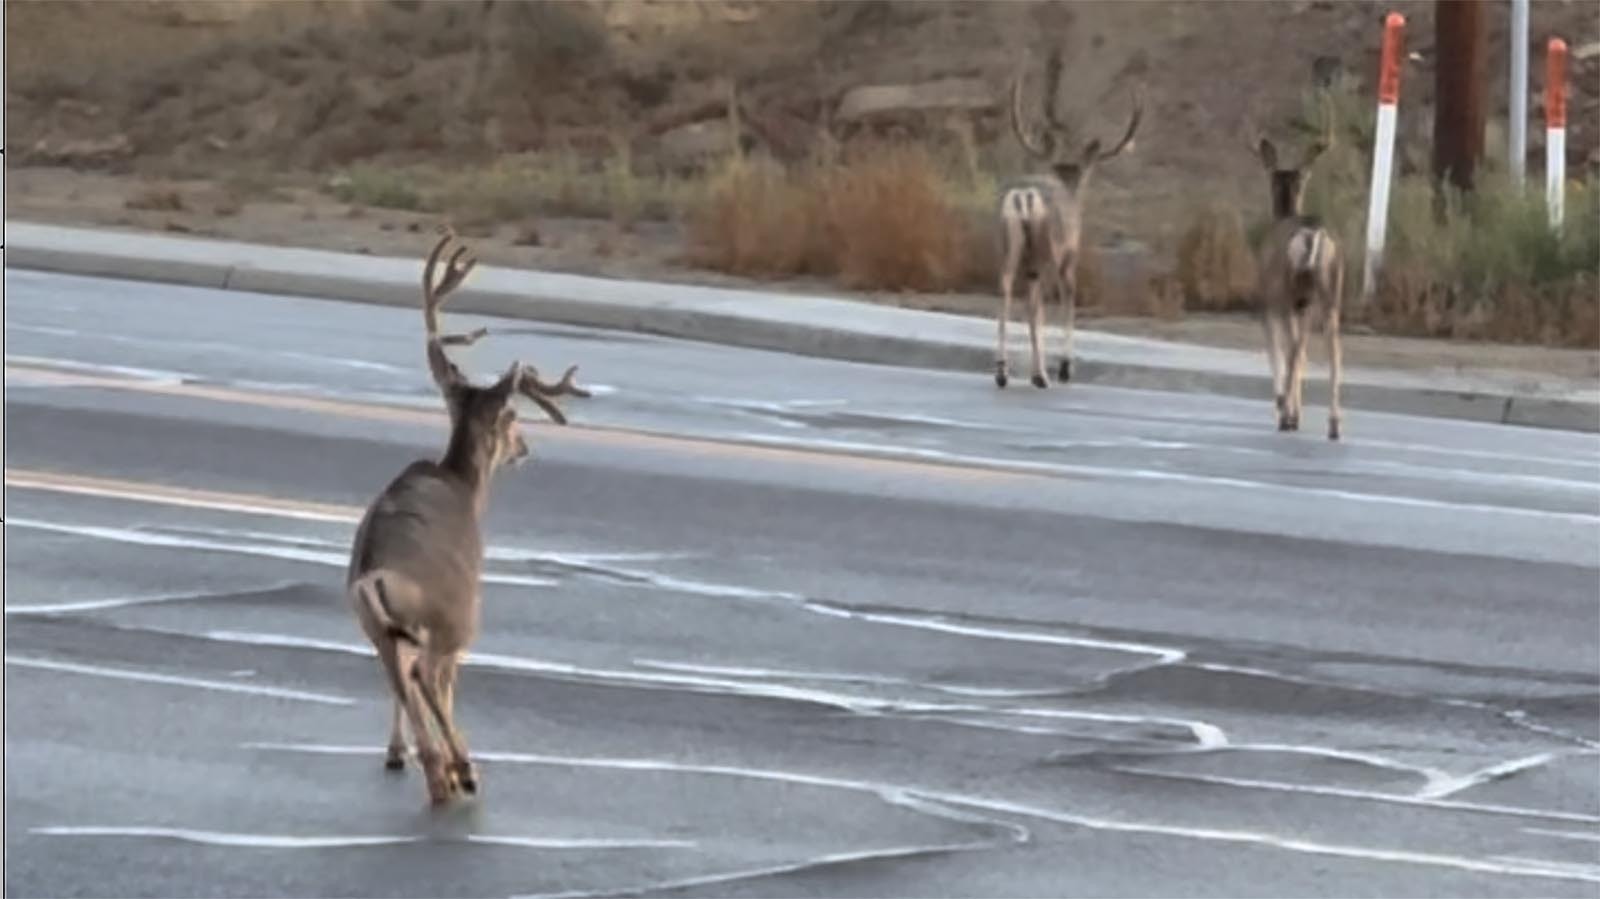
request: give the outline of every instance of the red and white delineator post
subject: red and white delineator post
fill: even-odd
[[[1548,41],[1547,52],[1545,92],[1547,204],[1551,229],[1560,231],[1564,217],[1564,194],[1566,167],[1565,137],[1567,113],[1566,79],[1568,51],[1565,41],[1556,36]]]
[[[1371,300],[1376,289],[1377,274],[1381,264],[1385,238],[1387,213],[1393,172],[1393,154],[1397,123],[1397,108],[1401,72],[1404,16],[1391,11],[1385,19],[1379,78],[1378,100],[1364,262],[1362,296],[1364,302]]]

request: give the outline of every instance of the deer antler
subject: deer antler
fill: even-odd
[[[446,249],[457,240],[453,230],[446,226],[440,229],[442,235],[427,257],[422,277],[424,322],[426,330],[430,371],[437,386],[442,390],[466,384],[466,378],[443,350],[445,346],[469,345],[488,334],[484,327],[460,334],[441,334],[439,328],[439,309],[448,295],[460,286],[476,264],[476,258],[465,245],[459,245],[449,258],[442,277],[435,277],[438,264]]]
[[[1047,131],[1042,134],[1033,133],[1023,123],[1022,99],[1026,68],[1028,60],[1025,56],[1012,81],[1010,112],[1010,122],[1014,133],[1020,145],[1032,156],[1048,161],[1052,160],[1055,147],[1054,135]],[[1054,93],[1052,89],[1050,93],[1053,99]]]
[[[541,380],[536,369],[530,365],[525,365],[521,368],[516,386],[518,391],[533,401],[555,422],[563,425],[567,423],[565,416],[553,400],[557,397],[568,395],[587,398],[593,394],[573,383],[578,365],[570,366],[556,384],[549,384]]]
[[[1132,101],[1133,107],[1127,128],[1118,143],[1108,151],[1093,153],[1093,162],[1105,162],[1117,156],[1132,142],[1141,122],[1144,105],[1144,88],[1140,86],[1135,88]],[[1097,148],[1098,144],[1091,144]]]

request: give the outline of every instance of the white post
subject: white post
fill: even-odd
[[[1391,184],[1394,142],[1396,130],[1404,19],[1401,14],[1392,12],[1385,19],[1379,82],[1379,95],[1373,153],[1373,168],[1371,177],[1362,291],[1363,302],[1370,302],[1374,295],[1384,247],[1387,211]]]
[[[1559,232],[1564,220],[1564,192],[1566,168],[1565,136],[1567,104],[1566,89],[1567,45],[1561,38],[1553,37],[1548,42],[1545,93],[1547,203],[1551,228]]]
[[[1508,166],[1514,184],[1519,190],[1525,185],[1528,70],[1528,0],[1511,0],[1509,109],[1508,120]]]

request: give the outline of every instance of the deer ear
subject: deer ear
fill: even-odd
[[[516,389],[521,378],[522,368],[520,361],[514,361],[508,368],[504,375],[496,383],[491,389],[502,399],[508,398]]]
[[[1269,171],[1275,171],[1277,168],[1277,156],[1275,146],[1266,138],[1262,138],[1259,143],[1258,148],[1258,154],[1264,167]]]

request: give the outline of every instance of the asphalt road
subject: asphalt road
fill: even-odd
[[[1269,403],[1102,388],[995,390],[986,376],[878,368],[609,333],[477,319],[496,333],[464,358],[484,378],[517,355],[552,375],[574,361],[597,397],[568,405],[573,427],[531,426],[534,461],[498,477],[491,509],[484,631],[464,672],[456,706],[486,780],[481,799],[430,812],[417,775],[381,769],[389,708],[377,668],[339,594],[346,551],[360,507],[409,459],[438,453],[445,429],[422,363],[419,320],[405,310],[11,272],[5,275],[5,892],[9,896],[1053,895],[1598,896],[1600,881],[1600,437],[1346,411],[1347,442],[1327,444],[1318,406],[1298,436],[1275,433]]]

